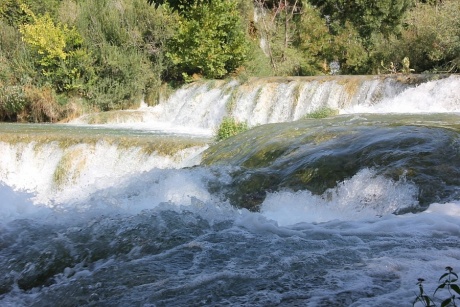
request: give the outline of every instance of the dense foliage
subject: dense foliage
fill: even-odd
[[[239,122],[237,121],[233,118],[229,117],[225,117],[218,128],[216,134],[216,141],[220,141],[226,139],[230,137],[238,134],[247,130],[248,128],[247,123],[243,122]]]
[[[269,0],[1,0],[0,5],[0,120],[23,121],[57,121],[94,110],[122,109],[137,105],[142,98],[149,104],[155,104],[165,83],[174,85],[200,78],[214,78],[285,75],[349,74],[427,72],[458,72],[460,68],[460,2],[455,0]]]
[[[247,50],[245,40],[244,30],[237,9],[236,2],[229,0],[223,0],[206,2],[206,1],[197,0],[194,4],[189,7],[187,11],[183,13],[184,18],[179,21],[179,25],[177,31],[169,42],[167,55],[174,65],[176,71],[181,73],[186,79],[188,75],[198,74],[203,75],[208,78],[221,78],[236,70],[244,61]]]

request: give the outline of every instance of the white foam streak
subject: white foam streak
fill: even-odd
[[[308,191],[301,191],[295,192],[287,191],[277,192],[269,194],[262,205],[261,212],[268,218],[277,221],[279,225],[290,225],[302,222],[325,222],[333,220],[357,220],[390,214],[399,209],[416,206],[417,188],[403,179],[396,182],[375,174],[372,170],[364,169],[350,179],[339,184],[336,188],[328,190],[322,195],[314,195]]]
[[[366,104],[356,105],[341,112],[346,114],[351,113],[435,113],[460,112],[460,76],[453,75],[448,78],[424,83],[414,88],[409,88],[397,96],[390,98],[386,98],[376,104]]]
[[[147,154],[139,147],[122,148],[101,141],[95,144],[78,144],[62,149],[56,142],[39,145],[33,143],[12,145],[7,143],[2,143],[0,147],[0,181],[17,190],[27,191],[34,194],[32,198],[34,204],[52,206],[60,204],[81,202],[97,191],[104,190],[136,177],[140,174],[155,169],[175,169],[190,166],[197,161],[193,159],[203,148],[191,148],[182,150],[171,156],[164,156],[156,154]]]
[[[50,213],[49,209],[34,205],[31,199],[33,196],[32,194],[22,191],[15,191],[9,187],[4,185],[0,183],[0,222],[6,222],[11,221],[16,219],[33,218],[39,218]]]

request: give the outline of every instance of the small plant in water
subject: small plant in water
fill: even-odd
[[[246,123],[242,122],[238,122],[234,119],[230,117],[225,117],[227,118],[224,118],[219,127],[216,136],[216,140],[219,141],[235,135],[244,131],[248,129],[248,127]]]
[[[305,115],[305,118],[309,118],[318,119],[324,118],[337,115],[339,114],[339,111],[335,109],[328,107],[321,107],[317,109],[310,113]]]
[[[417,303],[421,303],[421,306],[432,307],[437,306],[434,301],[434,297],[439,290],[445,289],[448,293],[448,297],[442,300],[440,307],[453,306],[457,306],[455,299],[460,299],[460,297],[455,296],[460,294],[460,289],[459,285],[455,283],[458,279],[458,275],[454,272],[451,266],[446,267],[447,273],[444,273],[439,279],[439,285],[436,289],[434,293],[432,298],[427,295],[424,290],[423,285],[424,279],[419,278],[417,284],[419,287],[419,292],[414,300],[413,305],[414,307]]]

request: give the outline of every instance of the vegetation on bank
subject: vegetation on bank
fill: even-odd
[[[41,122],[67,119],[91,111],[104,111],[130,108],[142,99],[151,105],[156,103],[164,84],[177,85],[200,78],[216,78],[260,76],[273,76],[415,72],[459,72],[460,66],[460,0],[366,0],[360,1],[324,0],[185,0],[4,0],[0,4],[0,120]]]

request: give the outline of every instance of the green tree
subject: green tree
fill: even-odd
[[[101,110],[122,109],[137,105],[144,96],[152,105],[161,85],[161,75],[168,74],[169,62],[165,55],[165,44],[173,34],[177,26],[177,14],[172,12],[166,7],[152,7],[144,0],[104,0],[98,1],[82,0],[78,9],[79,13],[75,21],[76,26],[84,38],[84,44],[90,51],[95,60],[93,67],[97,77],[88,94],[88,99],[93,107]]]
[[[308,3],[305,3],[302,8],[302,12],[299,24],[298,36],[297,39],[296,44],[303,53],[303,60],[301,70],[301,75],[314,75],[328,72],[328,63],[335,59],[331,52],[331,44],[333,37],[330,33],[325,21],[320,15],[318,10]]]
[[[410,7],[412,0],[310,0],[311,3],[319,7],[323,15],[328,18],[328,22],[333,33],[337,33],[349,21],[357,31],[363,40],[367,48],[370,49],[372,44],[372,39],[375,34],[380,33],[387,37],[392,34],[400,31],[403,19],[406,12]]]
[[[41,16],[37,16],[25,5],[21,5],[23,10],[32,21],[19,27],[23,40],[31,49],[35,55],[36,65],[46,79],[55,86],[55,89],[59,92],[79,90],[83,90],[84,84],[90,77],[91,67],[91,60],[89,55],[85,50],[81,48],[83,41],[81,36],[75,28],[69,28],[66,24],[55,23],[48,13]]]
[[[295,45],[298,40],[297,33],[299,20],[299,16],[302,15],[302,1],[292,0],[278,0],[274,1],[268,0],[255,0],[254,3],[257,8],[258,21],[257,25],[260,33],[261,47],[269,59],[273,72],[277,75],[297,75],[302,73],[303,59],[302,61],[303,54]]]
[[[435,70],[447,72],[459,71],[460,67],[460,1],[456,0],[445,0],[440,4],[435,3],[434,5],[424,4],[419,4],[411,11],[406,19],[407,27],[403,34],[399,48],[403,47],[405,50],[405,56],[409,56],[414,69],[420,72],[431,70]]]
[[[401,61],[407,56],[410,61],[410,68],[420,73],[425,71],[436,72],[458,72],[460,69],[460,16],[458,13],[460,10],[460,1],[456,0],[445,0],[442,2],[426,3],[418,2],[408,13],[404,21],[406,26],[402,31],[400,36],[390,36],[388,40],[383,39],[375,46],[374,53],[374,60],[377,64],[383,62],[385,66],[391,63],[398,69],[401,69],[402,65]]]
[[[179,20],[177,32],[169,42],[167,56],[175,66],[175,71],[178,76],[181,72],[185,77],[194,74],[199,74],[209,78],[220,78],[234,71],[242,64],[246,57],[247,53],[247,49],[245,31],[240,19],[235,2],[231,0],[214,0],[209,2],[198,0],[185,11],[183,17]]]

